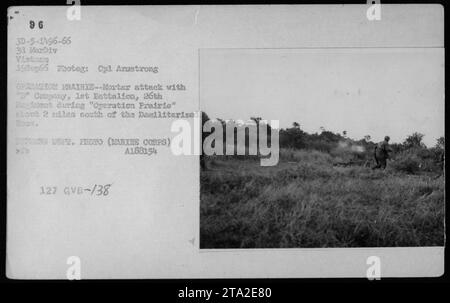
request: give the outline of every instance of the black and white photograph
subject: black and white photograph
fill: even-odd
[[[444,174],[444,53],[442,49],[428,48],[323,48],[319,49],[276,49],[254,50],[250,49],[222,50],[208,49],[200,51],[200,83],[201,105],[204,110],[203,123],[212,118],[223,131],[223,145],[238,144],[237,133],[245,134],[245,153],[220,153],[204,156],[200,177],[201,183],[200,214],[201,248],[284,248],[444,246],[445,179]],[[279,153],[278,161],[269,166],[262,166],[259,160],[261,156],[256,143],[269,137],[276,131],[278,143],[271,153]],[[279,125],[262,138],[258,137],[267,127],[254,132],[249,129],[267,120],[278,120]],[[251,154],[252,141],[256,152]]]
[[[357,3],[252,4],[240,3],[99,3],[91,1],[11,1],[5,9],[4,116],[6,139],[6,187],[3,208],[3,264],[0,270],[9,284],[60,280],[62,284],[111,280],[171,284],[164,297],[182,301],[211,302],[250,298],[268,302],[281,294],[276,287],[288,283],[296,293],[299,283],[325,280],[365,283],[403,279],[446,280],[446,197],[445,92],[445,7],[440,3],[388,3],[384,1],[361,1]],[[153,301],[153,291],[147,299]]]

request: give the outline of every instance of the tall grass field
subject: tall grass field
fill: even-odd
[[[200,216],[200,248],[292,248],[438,246],[444,245],[444,175],[427,173],[412,174],[394,169],[394,165],[388,162],[387,170],[375,170],[363,165],[336,166],[340,160],[332,154],[313,150],[280,149],[280,162],[276,166],[262,167],[257,157],[215,156],[207,158],[207,169],[201,171]]]

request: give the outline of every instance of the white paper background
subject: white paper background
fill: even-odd
[[[83,77],[48,73],[39,81],[65,80],[75,82],[139,83],[177,81],[187,85],[187,91],[175,98],[181,111],[196,111],[199,105],[198,78],[198,53],[200,48],[287,48],[310,47],[444,47],[443,7],[436,5],[382,5],[382,21],[367,21],[365,5],[321,6],[226,6],[144,7],[140,6],[118,7],[81,7],[81,21],[67,21],[65,7],[12,7],[8,15],[14,15],[8,26],[8,183],[7,262],[7,277],[19,279],[66,279],[67,256],[80,256],[82,278],[167,278],[292,277],[365,277],[367,256],[378,255],[382,262],[382,276],[437,276],[443,273],[444,248],[287,249],[217,250],[198,250],[199,222],[199,166],[197,157],[175,157],[168,153],[161,154],[156,158],[122,156],[120,151],[106,148],[85,149],[77,148],[35,148],[32,155],[24,157],[15,154],[14,138],[18,135],[55,137],[69,135],[76,138],[102,136],[126,137],[167,136],[170,131],[170,120],[114,120],[109,122],[72,120],[61,123],[42,123],[38,129],[16,129],[14,121],[16,96],[12,92],[17,81],[30,81],[35,75],[15,72],[14,46],[17,37],[31,35],[28,25],[29,19],[44,20],[46,25],[39,35],[72,36],[72,46],[54,58],[53,63],[90,65],[91,71]],[[40,185],[55,184],[59,186],[114,182],[111,195],[107,199],[95,200],[79,197],[39,196]],[[120,73],[105,75],[94,72],[98,64],[158,65],[162,71],[157,75],[139,74],[126,76]]]

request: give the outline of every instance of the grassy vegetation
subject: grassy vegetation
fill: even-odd
[[[200,221],[201,235],[200,244],[201,248],[295,248],[328,247],[378,247],[401,246],[439,246],[444,244],[444,177],[435,173],[427,172],[411,174],[392,164],[384,171],[357,165],[344,167],[332,165],[342,160],[337,154],[315,151],[292,149],[281,149],[279,165],[271,167],[261,167],[259,159],[246,157],[215,156],[207,159],[209,169],[201,172],[201,208]]]

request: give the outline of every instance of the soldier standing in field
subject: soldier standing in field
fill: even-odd
[[[376,162],[376,166],[375,166],[371,169],[375,169],[380,168],[385,169],[387,164],[387,160],[390,156],[389,157],[389,152],[393,152],[392,151],[389,146],[388,141],[389,143],[390,137],[386,136],[382,142],[378,143],[378,144],[375,148],[374,153],[374,157]]]

